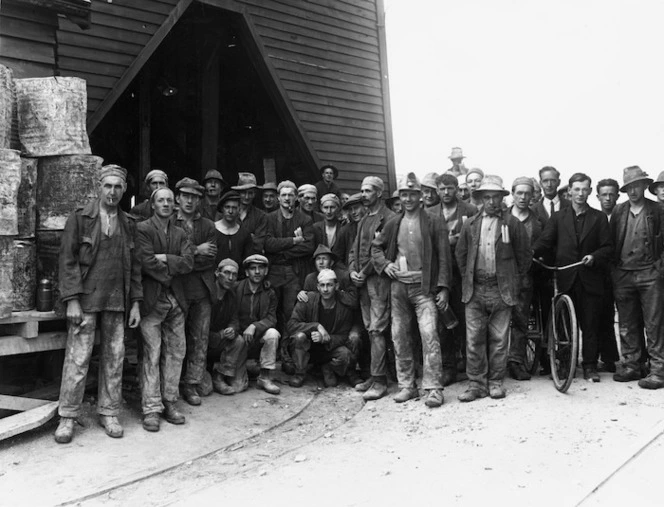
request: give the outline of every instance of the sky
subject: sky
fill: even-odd
[[[652,0],[556,0],[385,0],[388,64],[396,169],[397,175],[412,171],[421,176],[431,171],[440,173],[452,166],[448,157],[453,146],[463,147],[466,167],[481,167],[485,173],[502,175],[508,189],[516,176],[536,176],[541,166],[552,165],[560,170],[564,184],[574,172],[586,172],[595,182],[611,176],[622,184],[622,169],[636,163],[654,178],[664,169],[664,32],[662,25],[664,2]]]

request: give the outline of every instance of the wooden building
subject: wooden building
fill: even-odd
[[[329,162],[340,169],[339,185],[349,191],[357,191],[361,181],[368,173],[382,177],[392,190],[396,184],[391,132],[383,4],[377,0],[3,0],[0,9],[0,63],[13,69],[15,77],[76,76],[86,79],[88,94],[88,131],[94,153],[128,168],[137,183],[150,168],[161,167],[174,179],[186,176],[200,177],[209,169],[217,167],[232,185],[239,171],[255,172],[259,180],[292,178],[297,184],[319,180],[318,167]]]

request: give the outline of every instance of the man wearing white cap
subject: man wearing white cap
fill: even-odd
[[[452,278],[452,261],[446,224],[440,217],[428,214],[420,205],[421,187],[414,173],[409,173],[397,185],[405,213],[391,218],[374,241],[372,247],[373,265],[377,272],[389,276],[391,280],[392,337],[394,344],[397,375],[400,390],[394,397],[395,402],[402,403],[419,396],[415,374],[415,347],[411,330],[413,319],[417,321],[422,343],[423,359],[423,372],[422,387],[427,392],[425,404],[431,408],[443,405],[442,362],[440,343],[438,335],[438,310],[443,311],[447,309]]]
[[[463,280],[462,302],[466,304],[465,311],[467,331],[467,348],[466,371],[470,383],[468,389],[458,397],[461,402],[470,402],[488,395],[495,399],[504,398],[506,394],[503,385],[505,375],[509,340],[508,335],[512,309],[517,303],[521,287],[521,280],[527,273],[532,261],[532,252],[526,230],[519,220],[506,211],[502,212],[502,199],[510,193],[503,188],[503,182],[499,176],[485,175],[481,185],[474,193],[482,200],[483,210],[467,220],[463,226],[455,251],[456,257]]]
[[[387,346],[385,334],[390,319],[390,280],[387,276],[376,272],[373,266],[371,255],[371,246],[376,234],[395,214],[385,206],[382,196],[384,188],[384,182],[376,176],[366,176],[361,185],[362,204],[366,207],[366,214],[359,222],[355,239],[349,257],[349,270],[351,281],[359,288],[362,317],[364,325],[368,332],[371,344],[371,377],[355,388],[364,393],[363,398],[367,400],[377,400],[387,394]]]
[[[318,206],[318,198],[319,198],[316,187],[310,184],[303,184],[298,189],[298,199],[300,210],[312,219],[312,223],[315,223],[324,219],[323,215],[316,210]]]
[[[119,204],[126,189],[127,170],[115,164],[102,167],[99,184],[99,198],[69,215],[63,232],[59,258],[59,286],[62,300],[66,305],[68,333],[59,404],[60,423],[55,433],[57,443],[69,443],[73,436],[75,420],[80,416],[88,368],[94,345],[96,323],[100,323],[100,338],[99,393],[97,407],[101,423],[109,436],[116,438],[123,437],[123,429],[118,420],[122,398],[122,368],[124,356],[124,327],[136,328],[140,322],[139,305],[143,298],[139,258],[136,243],[136,225],[134,217],[122,211]]]
[[[339,298],[337,276],[332,269],[324,269],[318,275],[318,291],[308,293],[306,302],[300,301],[296,304],[288,324],[288,331],[293,340],[293,355],[295,363],[295,373],[288,383],[293,387],[301,387],[304,383],[307,368],[310,362],[321,366],[325,387],[335,387],[338,383],[337,377],[345,377],[353,356],[349,347],[349,335],[352,325],[352,310]]]
[[[462,176],[466,174],[468,170],[463,164],[464,156],[461,147],[453,147],[450,155],[448,158],[452,161],[453,165],[447,172],[452,174],[458,177]]]
[[[254,201],[258,187],[256,177],[253,173],[241,172],[238,175],[238,184],[230,188],[240,194],[240,200],[239,221],[242,225],[251,235],[253,243],[253,251],[263,253],[266,228],[266,213],[254,205]]]
[[[215,226],[212,221],[201,216],[197,208],[205,190],[195,179],[184,178],[176,183],[176,198],[179,208],[171,217],[172,224],[183,230],[187,238],[195,246],[194,265],[192,272],[183,276],[183,285],[187,302],[185,321],[186,345],[186,355],[185,359],[186,371],[183,378],[182,397],[188,404],[196,406],[201,404],[200,391],[206,365],[208,345],[208,336],[211,314],[212,297],[216,294],[214,277],[215,259],[217,251]]]
[[[168,177],[165,172],[159,169],[154,169],[149,171],[144,180],[144,184],[146,195],[150,197],[154,191],[160,188],[168,188]],[[131,208],[130,213],[141,221],[149,219],[153,213],[149,198]]]

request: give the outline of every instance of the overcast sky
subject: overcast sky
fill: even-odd
[[[433,171],[442,172],[451,166],[448,157],[452,146],[462,146],[468,167],[481,167],[486,173],[501,174],[507,187],[517,175],[534,176],[543,165],[553,165],[561,171],[565,182],[574,171],[587,172],[595,181],[608,176],[622,182],[622,168],[636,163],[654,177],[664,170],[664,36],[663,24],[664,2],[652,0],[559,0],[555,1],[519,0],[385,0],[390,87],[397,174],[413,171],[420,175]]]

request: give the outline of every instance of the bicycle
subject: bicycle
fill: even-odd
[[[542,323],[542,303],[538,297],[534,297],[531,306],[531,314],[528,325],[528,340],[526,354],[526,368],[533,374],[537,368],[542,350],[547,350],[549,357],[552,379],[555,387],[559,392],[564,393],[568,390],[575,376],[579,346],[579,329],[574,304],[569,296],[558,291],[556,272],[583,265],[582,261],[564,266],[548,266],[538,259],[532,259],[536,264],[553,273],[553,280],[554,294],[551,300],[551,308],[545,332]]]

